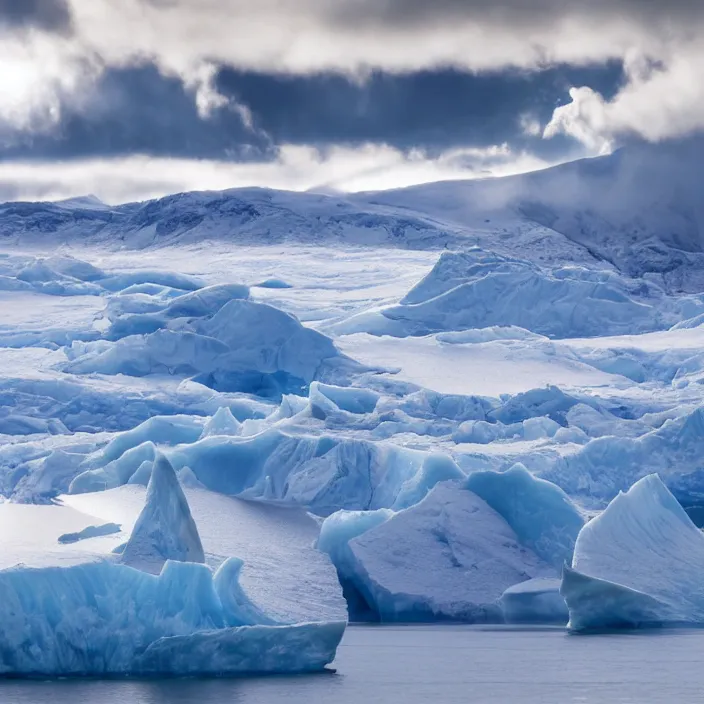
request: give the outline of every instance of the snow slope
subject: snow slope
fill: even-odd
[[[289,242],[448,249],[474,244],[506,254],[515,254],[540,263],[589,262],[598,266],[606,263],[633,277],[652,272],[672,290],[701,291],[704,280],[701,274],[704,214],[698,189],[704,144],[699,136],[679,142],[651,145],[632,145],[608,156],[574,162],[530,174],[494,179],[427,184],[399,190],[349,195],[280,192],[264,189],[237,189],[221,192],[183,193],[144,203],[110,206],[88,199],[48,203],[5,203],[0,209],[0,232],[5,241],[31,246],[61,243],[99,243],[137,248],[198,242],[208,239],[236,241],[238,245],[264,244],[274,246]]]

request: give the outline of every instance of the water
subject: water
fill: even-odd
[[[486,629],[456,626],[386,627],[350,627],[338,652],[335,674],[229,680],[0,682],[0,702],[10,704],[263,704],[274,702],[317,704],[324,702],[334,704],[406,704],[541,703],[676,703],[701,702],[704,691],[704,670],[701,666],[701,656],[704,651],[704,631],[672,631],[591,636],[568,636],[562,630]]]

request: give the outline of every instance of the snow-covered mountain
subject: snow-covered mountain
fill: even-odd
[[[286,192],[252,188],[178,194],[147,202],[108,206],[91,196],[52,203],[6,203],[0,207],[0,235],[7,243],[36,244],[52,241],[95,243],[133,248],[210,240],[255,245],[290,243],[368,245],[428,250],[456,249],[476,245],[542,262],[577,261],[600,267],[610,265],[630,276],[660,275],[670,290],[697,291],[704,289],[704,206],[700,188],[704,174],[704,142],[700,138],[663,145],[633,145],[607,156],[568,163],[537,172],[495,179],[434,183],[397,190],[343,195]]]

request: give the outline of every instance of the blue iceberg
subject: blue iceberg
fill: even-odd
[[[276,673],[318,671],[332,661],[345,627],[345,622],[299,624],[280,626],[242,624],[251,622],[252,608],[232,600],[230,580],[214,576],[205,565],[167,561],[159,575],[152,575],[124,565],[102,561],[66,567],[16,568],[0,571],[0,674],[13,676],[92,675],[223,675],[241,673]],[[225,564],[222,568],[229,578],[233,571]]]
[[[508,587],[535,577],[555,577],[554,569],[521,543],[509,524],[483,500],[457,482],[444,482],[435,486],[420,503],[399,512],[382,511],[333,514],[324,521],[318,546],[330,555],[349,593],[353,590],[381,621],[428,621],[501,622],[503,618],[499,600]]]
[[[619,494],[600,515],[585,525],[577,539],[572,566],[564,569],[561,590],[569,609],[571,629],[577,631],[674,625],[704,625],[704,536],[657,475],[649,475],[638,481],[628,492]]]
[[[139,516],[128,541],[122,553],[122,562],[150,572],[160,570],[166,560],[197,563],[205,563],[205,557],[203,548],[196,524],[192,517],[188,503],[172,466],[164,456],[158,453],[152,467],[144,508]]]

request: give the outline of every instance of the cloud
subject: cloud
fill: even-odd
[[[18,114],[0,130],[0,160],[35,160],[110,157],[139,153],[162,157],[244,160],[272,158],[276,153],[270,139],[254,124],[252,116],[229,95],[222,101],[226,104],[219,108],[212,106],[207,116],[203,114],[203,103],[193,98],[199,87],[191,84],[187,86],[177,77],[164,77],[153,65],[108,70],[90,81],[91,90],[63,91],[57,86],[51,111],[42,124],[37,121],[38,111],[34,113],[34,130],[24,131]],[[0,100],[0,114],[11,104]],[[17,88],[26,88],[32,83],[20,82]],[[27,106],[27,101],[17,100],[17,107]],[[0,95],[9,84],[0,84]]]
[[[61,33],[67,32],[71,26],[71,13],[67,0],[0,0],[0,28],[11,29],[25,29],[32,28]]]
[[[571,103],[556,109],[551,120],[546,126],[543,133],[545,138],[550,139],[559,134],[566,134],[582,143],[594,154],[604,154],[612,152],[614,135],[607,124],[607,104],[603,97],[597,92],[588,87],[570,88]]]
[[[283,145],[276,160],[242,163],[230,163],[221,161],[130,156],[122,158],[41,162],[0,162],[0,200],[53,200],[92,193],[108,202],[115,203],[161,196],[169,193],[193,190],[218,190],[235,187],[259,186],[301,191],[315,189],[350,191],[371,190],[398,187],[444,179],[474,178],[525,172],[546,166],[542,160],[523,153],[514,153],[504,144],[485,149],[451,150],[433,158],[419,151],[409,154],[385,145],[368,145],[355,149],[336,147],[324,151],[302,145]]]
[[[654,140],[700,128],[702,108],[697,67],[702,65],[701,39],[704,34],[704,3],[698,0],[590,0],[436,0],[295,0],[65,0],[0,0],[0,17],[9,29],[0,35],[0,60],[10,77],[0,88],[0,144],[30,143],[38,135],[63,133],[66,115],[74,117],[99,104],[101,80],[110,73],[154,65],[165,80],[178,79],[194,103],[199,119],[207,123],[228,110],[258,140],[282,143],[248,98],[221,85],[224,70],[297,79],[336,74],[360,85],[372,85],[377,75],[417,76],[449,69],[470,75],[540,71],[560,65],[583,66],[625,61],[630,77],[616,98],[604,93],[601,87],[585,81],[568,109],[561,109],[550,123],[547,134],[575,136],[597,152],[614,142],[620,134],[635,133]],[[414,110],[429,112],[428,105],[444,101],[439,94],[425,97],[426,104],[398,102],[398,121],[412,122]],[[413,138],[441,142],[438,136],[448,129],[420,125],[409,133],[407,150]],[[369,132],[369,104],[356,106],[363,113],[355,143],[375,137]],[[533,106],[522,106],[509,117],[514,129],[520,129],[518,115],[534,113]],[[536,135],[535,119],[524,124],[524,138]],[[506,137],[497,132],[483,139],[498,142]],[[481,95],[472,104],[478,114],[482,109]],[[296,128],[301,132],[307,116],[301,114]],[[471,134],[467,143],[478,144],[480,140]]]
[[[555,110],[552,119],[546,127],[545,134],[548,138],[560,133],[569,135],[579,140],[595,153],[607,151],[622,139],[634,136],[653,142],[682,137],[704,130],[704,83],[701,79],[701,68],[704,64],[704,46],[699,42],[682,46],[655,63],[644,56],[632,56],[627,64],[627,81],[614,97],[608,100],[589,87],[575,88],[570,93],[572,102]]]
[[[62,37],[50,41],[35,35],[27,37],[14,35],[0,40],[0,65],[4,68],[0,85],[0,144],[7,144],[14,141],[16,137],[12,132],[41,133],[52,130],[59,122],[63,105],[68,102],[77,103],[86,97],[85,85],[92,85],[99,72],[99,67],[69,40]]]
[[[374,74],[362,83],[335,75],[287,76],[221,70],[214,79],[211,71],[197,72],[184,83],[178,76],[163,76],[153,64],[107,69],[75,94],[56,91],[49,118],[41,125],[36,111],[33,131],[20,127],[0,129],[0,160],[94,158],[121,156],[137,153],[154,156],[248,161],[274,158],[279,144],[301,144],[324,148],[334,145],[351,147],[371,143],[387,144],[405,152],[420,148],[433,155],[459,147],[482,147],[509,142],[515,150],[529,150],[552,161],[575,147],[565,138],[545,142],[532,132],[526,135],[515,115],[527,113],[544,126],[549,120],[556,100],[565,97],[567,85],[585,82],[609,94],[622,78],[619,66],[579,69],[562,66],[536,73],[513,72],[499,75],[479,75],[447,70],[400,75]]]
[[[448,66],[469,70],[494,70],[509,66],[534,68],[558,62],[581,63],[619,58],[634,48],[655,56],[668,46],[701,29],[704,11],[699,0],[674,0],[666,4],[658,0],[510,0],[438,0],[298,0],[286,3],[281,0],[173,0],[169,3],[140,0],[71,0],[77,31],[87,45],[100,52],[109,63],[151,56],[167,70],[181,72],[205,60],[250,70],[308,73],[329,70],[363,74],[372,68],[401,72]]]
[[[404,74],[450,67],[466,72],[493,72],[509,69],[542,69],[560,64],[584,65],[641,56],[670,68],[682,60],[681,47],[696,46],[704,31],[704,4],[699,0],[593,0],[587,4],[581,0],[442,0],[298,0],[286,3],[281,0],[119,0],[70,0],[75,46],[87,57],[97,57],[104,67],[120,67],[151,62],[166,76],[178,76],[193,91],[200,113],[206,117],[224,105],[225,94],[215,85],[215,67],[228,66],[241,71],[304,76],[336,71],[363,80],[375,71]],[[233,99],[246,120],[248,102]],[[681,91],[683,87],[675,82],[668,88]]]
[[[218,109],[228,105],[228,99],[218,91],[215,85],[215,79],[217,72],[217,66],[208,62],[204,62],[184,74],[184,84],[187,89],[194,92],[197,111],[201,118],[207,119]]]

